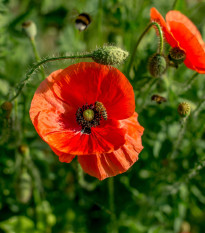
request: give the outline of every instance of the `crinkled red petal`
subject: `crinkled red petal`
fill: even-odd
[[[102,102],[106,109],[110,119],[124,119],[130,117],[134,113],[135,105],[133,88],[127,79],[120,71],[113,67],[104,66],[97,63],[91,62],[82,62],[70,66],[65,69],[55,77],[52,81],[52,86],[50,87],[56,95],[64,102],[76,108],[82,107],[85,103],[92,104],[97,101]]]
[[[183,49],[185,51],[186,55],[186,59],[184,62],[187,67],[191,69],[195,70],[200,73],[205,73],[205,45],[202,38],[200,33],[194,24],[184,15],[178,11],[169,11],[166,16],[166,21],[170,28],[170,30],[179,44],[179,47]]]
[[[173,47],[177,47],[178,45],[177,40],[176,40],[171,32],[169,27],[162,16],[156,9],[157,8],[151,8],[150,13],[151,21],[159,23],[161,27],[165,38],[168,43]]]
[[[138,155],[143,148],[141,141],[141,137],[143,133],[144,128],[138,124],[137,118],[137,114],[134,112],[133,116],[125,120],[120,121],[123,128],[127,129],[126,138],[126,142],[120,149],[116,150],[111,153],[103,153],[97,155],[93,154],[82,156],[78,156],[78,160],[82,167],[84,171],[90,175],[102,180],[108,177],[114,176],[118,174],[122,173],[128,170],[138,159]]]

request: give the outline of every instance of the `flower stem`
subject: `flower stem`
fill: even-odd
[[[111,220],[110,225],[110,231],[108,232],[113,233],[118,233],[118,228],[116,220],[115,208],[114,201],[114,179],[115,178],[111,177],[108,179],[108,183],[109,197],[109,203],[111,214],[110,222]]]
[[[186,130],[187,122],[187,116],[185,119],[184,117],[181,121],[181,126],[178,134],[178,138],[176,140],[176,144],[174,144],[174,148],[172,154],[171,152],[170,158],[173,159],[176,157],[178,150],[180,146]]]
[[[35,38],[29,38],[32,46],[33,51],[35,56],[36,62],[40,62],[41,59],[40,58],[37,48],[35,40]],[[45,73],[43,67],[41,67],[41,72],[43,80],[44,79],[46,78]]]
[[[180,93],[182,93],[188,91],[191,87],[192,83],[196,80],[194,79],[200,74],[196,72],[196,73],[193,74],[193,75],[185,84],[181,89],[182,89]]]
[[[10,102],[17,98],[21,92],[23,88],[27,82],[30,78],[33,73],[42,65],[48,62],[59,60],[71,59],[86,58],[91,58],[92,54],[87,54],[85,55],[79,55],[67,56],[63,56],[57,57],[47,58],[39,62],[35,65],[27,72],[26,77],[17,87],[16,94],[9,100]]]
[[[159,33],[160,42],[159,45],[158,49],[160,54],[164,53],[163,52],[164,44],[163,38],[163,34],[162,30],[160,26],[157,22],[151,22],[145,29],[137,41],[137,43],[136,43],[132,53],[131,58],[127,69],[127,73],[128,75],[130,70],[132,66],[132,64],[133,64],[137,49],[140,43],[145,35],[149,30],[152,26],[156,26]]]
[[[193,117],[196,118],[198,115],[201,109],[205,103],[205,98],[203,98],[199,103],[193,113]]]

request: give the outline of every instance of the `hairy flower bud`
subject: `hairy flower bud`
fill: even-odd
[[[130,54],[126,51],[122,50],[122,49],[115,46],[104,46],[101,48],[99,48],[93,51],[91,56],[94,61],[101,64],[106,65],[111,65],[120,64],[124,62],[128,56]]]
[[[179,104],[178,108],[178,112],[181,117],[186,117],[190,115],[191,109],[189,104],[185,102],[183,102]]]
[[[149,71],[152,76],[157,78],[162,76],[161,75],[166,71],[167,65],[167,61],[164,55],[162,55],[157,53],[150,57],[148,64],[148,67]]]
[[[3,116],[8,119],[10,116],[12,109],[13,106],[11,102],[5,101],[7,102],[4,102],[1,106],[1,108],[3,112]]]
[[[175,48],[171,48],[169,52],[168,58],[170,58],[168,59],[172,61],[177,65],[183,63],[184,59],[185,61],[186,56],[185,52],[177,47],[173,47]]]
[[[37,31],[36,24],[32,21],[27,21],[22,24],[22,28],[23,30],[30,39],[34,39],[35,35],[36,37]]]

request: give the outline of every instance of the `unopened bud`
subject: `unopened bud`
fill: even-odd
[[[120,64],[124,62],[128,56],[130,54],[126,51],[122,50],[122,49],[115,46],[104,46],[101,48],[99,48],[93,51],[91,56],[94,61],[101,64],[106,65],[111,65]]]
[[[37,31],[36,24],[32,21],[27,21],[22,24],[22,28],[23,30],[30,39],[34,39],[35,35],[36,37]]]
[[[169,60],[173,61],[176,65],[180,64],[185,60],[186,56],[185,52],[177,47],[173,47],[175,48],[171,48],[169,52],[168,59],[169,57]]]
[[[7,102],[4,102],[1,106],[1,108],[3,112],[4,117],[8,119],[10,116],[12,110],[12,106],[13,106],[11,102],[5,101]]]
[[[178,108],[178,112],[181,117],[186,117],[190,115],[191,109],[189,104],[185,102],[183,102],[179,104]]]
[[[151,57],[150,58],[148,63],[148,67],[149,71],[152,76],[157,78],[162,76],[161,75],[166,71],[167,65],[167,61],[164,55],[162,55],[157,53],[155,54]]]
[[[17,198],[19,202],[24,204],[28,202],[30,200],[32,193],[32,179],[30,175],[29,174],[26,169],[22,169],[21,173],[20,173],[18,178],[17,181],[16,188],[16,192]]]

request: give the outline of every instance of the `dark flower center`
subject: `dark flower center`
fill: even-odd
[[[95,102],[95,104],[92,104],[88,105],[87,103],[77,110],[76,115],[76,120],[78,124],[82,126],[82,128],[81,132],[85,134],[90,134],[91,132],[91,128],[100,125],[100,122],[102,119],[107,120],[107,114],[106,110],[104,106],[101,102]]]
[[[170,60],[178,64],[182,63],[185,59],[186,57],[186,55],[184,51],[177,47],[173,47],[175,48],[171,48],[171,49],[168,56]]]

